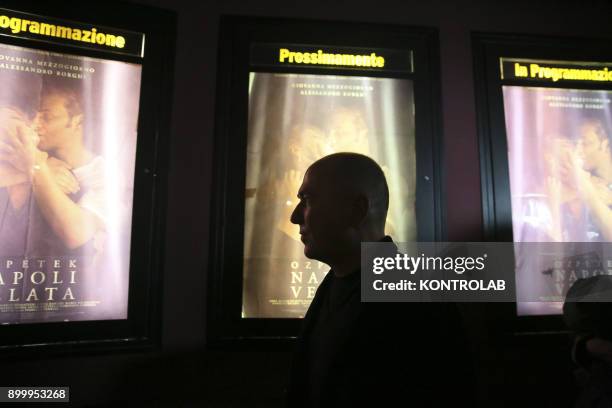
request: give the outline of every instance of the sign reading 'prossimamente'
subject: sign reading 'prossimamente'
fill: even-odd
[[[295,44],[280,44],[258,43],[251,46],[251,65],[258,66],[293,67],[327,69],[344,69],[401,73],[414,73],[414,66],[411,50],[386,49],[378,48],[374,49],[366,48]]]

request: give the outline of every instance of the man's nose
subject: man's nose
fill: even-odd
[[[293,211],[290,218],[291,223],[298,225],[302,224],[303,217],[302,216],[302,206],[301,202],[299,202]]]

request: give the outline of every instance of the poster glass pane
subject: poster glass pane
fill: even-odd
[[[299,318],[304,316],[318,286],[328,269],[327,265],[305,258],[298,227],[290,222],[291,214],[297,204],[297,193],[306,169],[319,158],[337,152],[356,152],[370,156],[381,165],[387,178],[391,196],[386,233],[401,242],[416,240],[415,196],[416,174],[414,97],[412,80],[355,76],[287,74],[252,72],[249,79],[249,109],[245,209],[243,293],[242,316],[246,318]]]
[[[136,64],[43,51],[0,44],[0,323],[14,324],[67,321],[127,319],[131,230],[141,66]]]

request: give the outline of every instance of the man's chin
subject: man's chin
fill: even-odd
[[[326,263],[325,259],[326,259],[321,253],[316,251],[317,250],[307,245],[305,245],[304,250],[304,255],[309,259],[315,260],[321,262]]]
[[[316,252],[306,244],[305,243],[304,250],[304,254],[307,258],[312,259],[316,259]]]

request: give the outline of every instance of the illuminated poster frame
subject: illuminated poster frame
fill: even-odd
[[[513,232],[513,217],[511,187],[511,174],[504,102],[504,85],[508,90],[529,88],[571,90],[580,91],[612,91],[612,80],[603,81],[600,77],[612,63],[612,53],[604,51],[609,49],[609,43],[602,40],[575,39],[504,34],[474,33],[472,38],[480,157],[483,219],[483,233],[485,241],[512,242],[515,238]],[[489,322],[504,332],[528,334],[562,334],[566,332],[562,316],[550,314],[532,315],[518,315],[516,303],[499,305],[490,311]],[[528,242],[534,238],[522,237]]]
[[[331,75],[350,78],[411,79],[415,107],[414,122],[416,166],[415,209],[418,221],[415,238],[421,241],[441,240],[445,235],[443,205],[441,157],[438,39],[436,29],[353,23],[223,16],[221,22],[218,68],[215,154],[211,220],[211,246],[209,272],[208,333],[210,346],[259,342],[285,342],[298,334],[300,318],[242,318],[243,284],[243,264],[245,236],[245,191],[246,183],[249,104],[249,75],[295,74],[305,78],[312,74],[322,77]]]
[[[13,354],[39,352],[94,351],[128,349],[144,349],[153,347],[160,342],[161,306],[161,279],[163,260],[163,251],[167,157],[163,152],[167,152],[170,120],[172,64],[174,58],[175,16],[172,12],[142,6],[122,4],[80,4],[72,2],[50,3],[39,2],[35,4],[3,0],[0,4],[5,21],[0,21],[2,28],[0,43],[25,49],[39,50],[52,55],[124,62],[141,66],[134,177],[130,232],[129,263],[129,281],[127,303],[127,317],[113,320],[70,320],[35,323],[8,324],[0,327],[0,351]],[[9,21],[20,22],[20,27],[10,27]]]

